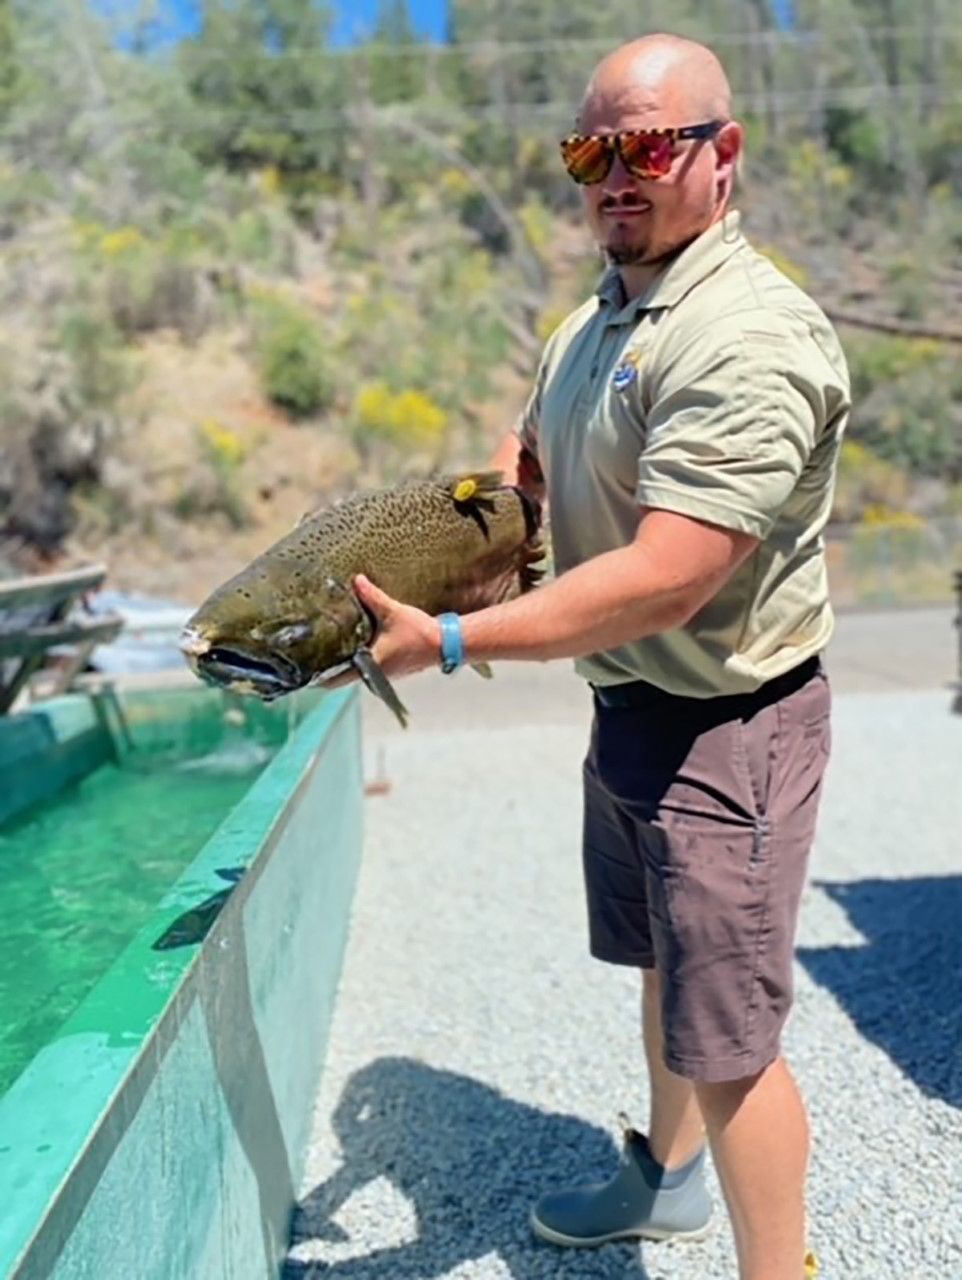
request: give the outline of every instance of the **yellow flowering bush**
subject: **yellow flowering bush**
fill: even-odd
[[[760,252],[769,259],[778,270],[800,287],[806,287],[808,280],[808,274],[804,267],[797,263],[776,247],[772,245],[763,244],[758,247]]]
[[[195,425],[194,429],[200,463],[191,465],[182,489],[174,501],[173,508],[177,515],[186,520],[200,519],[215,515],[223,516],[233,528],[238,529],[248,525],[250,516],[240,467],[249,450],[235,431],[210,417]]]
[[[862,513],[861,520],[862,525],[869,527],[908,530],[918,530],[925,527],[925,521],[915,513],[890,507],[883,503],[875,502],[867,505]]]
[[[862,519],[867,510],[897,510],[907,500],[909,489],[908,479],[904,471],[891,462],[880,457],[862,442],[851,439],[843,442],[840,454],[833,515],[835,519],[848,522]]]
[[[386,382],[379,380],[363,384],[356,393],[353,408],[353,417],[359,437],[381,438],[397,445],[429,448],[440,443],[446,430],[448,417],[445,411],[425,393],[414,388],[408,388],[395,392]]]
[[[457,200],[469,194],[473,187],[472,180],[461,169],[450,167],[443,170],[440,175],[439,184],[442,191]]]
[[[555,219],[542,200],[536,196],[528,198],[517,212],[518,218],[530,246],[542,259],[550,259],[553,239],[556,233]]]
[[[264,166],[256,175],[255,182],[258,189],[264,196],[271,197],[278,195],[281,190],[282,182],[280,170],[276,164]]]
[[[539,313],[535,326],[536,336],[544,343],[556,330],[568,314],[568,309],[564,307],[555,305],[546,307]]]
[[[225,426],[215,419],[207,419],[200,423],[198,430],[209,457],[218,461],[227,469],[236,467],[243,461],[247,453],[247,448],[236,432]]]
[[[107,257],[117,257],[131,251],[143,247],[145,243],[145,238],[139,230],[129,225],[106,232],[101,236],[99,244],[100,251]]]

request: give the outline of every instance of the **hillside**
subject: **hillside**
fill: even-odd
[[[393,17],[365,51],[328,53],[307,0],[239,0],[168,60],[117,50],[91,16],[49,1],[28,10],[0,1],[0,155],[0,558],[22,569],[102,557],[116,584],[184,598],[202,593],[288,528],[307,509],[360,484],[390,481],[407,470],[480,463],[521,406],[544,337],[595,280],[600,266],[555,153],[566,110],[557,84],[580,85],[603,43],[600,34],[550,42],[530,27],[500,48],[500,72],[481,41],[484,5],[472,7],[460,48],[422,46]],[[870,105],[859,106],[838,54],[815,99],[789,98],[811,68],[797,41],[769,39],[771,80],[740,63],[748,145],[739,198],[750,237],[839,320],[857,397],[835,516],[841,524],[902,527],[962,515],[962,324],[960,110],[952,97],[909,82],[909,60],[928,57],[920,28],[906,26],[897,67],[882,58]],[[958,39],[944,41],[934,87],[962,62]],[[885,124],[893,102],[906,124],[895,146]],[[754,48],[736,31],[728,34],[734,64]],[[274,75],[282,38],[291,42],[283,79]],[[863,34],[885,54],[888,28]],[[555,59],[558,78],[546,87],[541,64]],[[520,4],[514,18],[535,20],[537,5]],[[43,74],[59,76],[60,97],[51,96]],[[695,3],[680,12],[698,35]]]

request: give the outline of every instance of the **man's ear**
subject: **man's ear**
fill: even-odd
[[[714,146],[716,158],[716,185],[720,197],[731,192],[734,186],[743,150],[744,136],[742,126],[733,120],[724,125],[714,140]]]

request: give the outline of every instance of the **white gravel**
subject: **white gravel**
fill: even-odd
[[[643,1123],[647,1107],[637,1024],[637,975],[591,961],[586,952],[579,849],[579,775],[588,718],[584,693],[562,669],[530,669],[502,687],[500,719],[490,690],[465,672],[447,691],[450,729],[426,713],[418,728],[418,681],[404,688],[416,719],[403,737],[366,704],[368,772],[389,779],[390,791],[370,798],[365,856],[287,1276],[309,1280],[735,1280],[732,1241],[721,1211],[712,1237],[700,1245],[613,1245],[590,1251],[561,1250],[535,1242],[528,1227],[529,1204],[543,1189],[610,1170],[621,1109]],[[962,1264],[962,717],[949,715],[949,694],[940,689],[836,694],[835,748],[800,929],[796,1004],[785,1045],[810,1107],[814,1144],[810,1183],[811,1238],[822,1260],[822,1280],[960,1280]],[[531,687],[541,690],[537,725],[519,711]]]

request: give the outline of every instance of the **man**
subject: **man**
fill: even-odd
[[[611,265],[595,295],[550,338],[527,409],[494,460],[514,481],[546,490],[559,577],[531,595],[465,617],[436,619],[391,600],[362,577],[356,587],[381,622],[374,654],[390,675],[471,660],[572,658],[594,688],[595,718],[585,769],[584,861],[592,954],[642,969],[644,1042],[652,1090],[648,1134],[626,1130],[624,1160],[607,1183],[548,1193],[533,1209],[535,1231],[558,1244],[589,1245],[620,1237],[698,1237],[709,1223],[702,1150],[706,1131],[734,1230],[741,1280],[801,1280],[805,1270],[803,1194],[808,1142],[805,1111],[778,1043],[791,1000],[793,944],[798,906],[829,743],[829,691],[818,657],[832,633],[821,533],[830,512],[837,454],[849,406],[848,376],[838,342],[820,309],[749,247],[729,206],[742,140],[723,69],[708,48],[676,37],[653,35],[620,47],[600,63],[586,90],[575,135],[562,144],[565,163],[582,190],[587,221]]]

